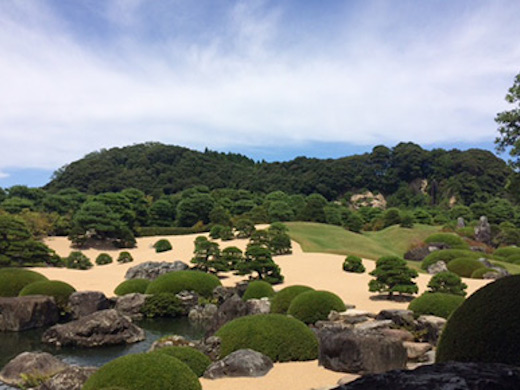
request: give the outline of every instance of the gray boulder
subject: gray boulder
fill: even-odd
[[[175,346],[185,347],[189,347],[196,348],[196,343],[185,338],[185,337],[178,335],[172,335],[170,336],[162,337],[154,342],[149,350],[149,352],[166,347]]]
[[[215,336],[211,336],[200,340],[195,344],[195,348],[201,352],[207,355],[210,359],[214,361],[220,359],[221,347],[221,341],[220,337]]]
[[[463,217],[458,217],[457,220],[457,224],[456,226],[458,229],[465,228],[465,222]]]
[[[181,261],[167,262],[155,262],[149,261],[135,266],[128,269],[125,275],[125,279],[143,279],[154,280],[161,275],[166,273],[189,269],[189,266],[187,264]]]
[[[234,294],[221,305],[212,320],[208,330],[208,335],[214,334],[218,329],[226,323],[236,318],[244,316],[248,314],[248,308],[246,304],[238,295]]]
[[[0,373],[0,380],[10,385],[21,386],[24,381],[21,374],[32,375],[40,377],[50,376],[54,375],[68,367],[69,366],[49,353],[43,353],[23,352],[7,363]]]
[[[141,309],[145,302],[147,295],[138,293],[130,293],[117,298],[115,308],[118,312],[131,318],[134,320],[142,319],[143,316],[141,312]]]
[[[224,377],[258,377],[263,376],[272,369],[273,363],[270,358],[258,352],[248,349],[242,349],[234,352],[222,359],[210,365],[204,374],[204,378],[213,379]]]
[[[185,313],[189,313],[189,311],[198,305],[199,297],[195,292],[191,291],[182,291],[178,293],[177,292],[176,296],[179,300],[181,305],[183,308]]]
[[[429,266],[427,270],[428,274],[433,275],[437,274],[437,273],[449,271],[448,270],[446,263],[443,261],[437,261],[437,262]]]
[[[250,299],[246,301],[246,303],[248,315],[263,314],[268,314],[270,313],[271,303],[269,299],[270,298],[263,298],[261,299]]]
[[[482,242],[487,244],[491,244],[491,229],[490,225],[486,216],[481,216],[478,224],[475,228],[474,233],[475,231],[475,237],[476,241]]]
[[[390,320],[396,325],[400,327],[414,326],[414,316],[413,311],[409,310],[400,310],[396,309],[394,310],[383,310],[376,316],[376,320]]]
[[[54,298],[46,296],[38,296],[13,297],[0,297],[0,331],[20,331],[53,325],[59,321],[59,311],[55,303]]]
[[[410,250],[404,254],[404,259],[408,260],[417,261],[421,261],[427,256],[431,253],[428,247],[418,247]]]
[[[122,315],[114,309],[110,309],[97,312],[74,321],[65,324],[53,326],[44,333],[42,337],[42,342],[59,347],[67,346],[90,347],[95,347],[109,345],[134,343],[145,339],[145,332],[140,328],[133,324],[130,318]]]
[[[404,341],[403,344],[407,351],[408,359],[411,360],[422,360],[426,353],[430,351],[433,347],[430,343],[420,342],[416,342]]]
[[[39,390],[81,390],[84,384],[93,373],[97,371],[97,367],[89,367],[69,366],[45,382],[36,389]]]
[[[213,304],[209,304],[202,306],[196,306],[189,311],[188,317],[191,322],[207,323],[213,319],[218,310],[217,306]]]
[[[220,305],[225,301],[230,298],[237,293],[236,289],[231,287],[217,286],[213,291],[213,298],[217,300],[218,305]]]
[[[442,331],[446,323],[446,319],[439,317],[431,315],[422,315],[417,319],[416,324],[416,328],[418,331],[425,330],[426,332],[424,337],[425,341],[426,341],[434,345],[436,345]]]
[[[69,298],[69,305],[71,309],[72,318],[77,319],[91,314],[97,311],[109,309],[111,305],[111,303],[103,293],[98,291],[79,291],[71,294]]]

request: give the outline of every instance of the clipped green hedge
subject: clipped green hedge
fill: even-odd
[[[93,265],[89,258],[80,251],[72,251],[66,259],[65,257],[65,264],[66,268],[72,269],[87,270],[93,267]]]
[[[274,289],[271,284],[264,281],[253,281],[249,283],[249,284],[242,298],[245,301],[252,299],[259,299],[265,297],[269,298],[275,295]]]
[[[445,250],[438,250],[431,253],[422,261],[421,266],[422,270],[427,270],[429,266],[434,264],[439,261],[443,261],[447,264],[451,261],[457,258],[467,257],[474,258],[475,260],[481,257],[490,257],[480,253],[474,252],[469,250],[455,249],[447,249]]]
[[[342,312],[346,310],[345,304],[343,302],[336,294],[326,291],[310,291],[301,294],[294,298],[289,306],[288,313],[294,317],[307,324],[313,324],[319,320],[327,320],[329,313],[333,310],[338,312]]]
[[[196,233],[207,232],[209,228],[206,226],[198,226],[194,227],[140,227],[136,228],[136,232],[139,237],[157,236],[180,235],[184,235]]]
[[[21,290],[26,286],[36,282],[49,280],[45,276],[39,273],[21,268],[4,268],[0,270],[0,297],[11,297],[18,296]]]
[[[305,292],[314,291],[314,289],[310,287],[301,285],[296,285],[292,286],[286,287],[276,293],[271,302],[271,313],[286,314],[288,310],[291,303],[295,297]]]
[[[358,273],[363,273],[365,272],[365,268],[362,263],[362,259],[361,258],[356,256],[350,255],[345,260],[343,264],[343,270],[347,272]]]
[[[424,240],[425,243],[443,243],[447,245],[452,249],[469,249],[469,244],[463,239],[458,235],[450,233],[436,233],[431,235]]]
[[[165,292],[176,294],[183,290],[194,291],[205,297],[210,297],[215,287],[220,286],[222,282],[215,276],[203,272],[186,270],[184,271],[177,271],[164,274],[160,276],[149,284],[146,293],[149,294],[155,294]]]
[[[436,357],[438,362],[455,361],[489,362],[509,364],[516,366],[520,366],[520,299],[520,275],[514,275],[499,279],[483,287],[470,296],[450,317],[442,333],[439,343]]]
[[[117,260],[118,263],[122,264],[126,263],[133,262],[133,258],[129,251],[124,251],[119,253]]]
[[[499,273],[495,269],[484,267],[481,268],[477,269],[471,274],[471,278],[478,279],[483,279],[483,275],[489,272]]]
[[[470,278],[473,272],[481,268],[485,268],[484,264],[473,258],[469,257],[465,257],[461,258],[458,258],[451,261],[447,264],[448,271],[455,273],[461,277],[465,277]]]
[[[432,315],[445,318],[448,318],[450,314],[464,302],[464,296],[442,293],[433,293],[427,292],[411,301],[408,307],[409,310],[412,310],[417,317],[421,315]]]
[[[215,335],[221,338],[221,358],[239,349],[249,348],[268,356],[275,362],[298,361],[315,360],[318,356],[318,341],[313,332],[302,321],[279,314],[268,314],[241,317],[227,323],[218,330]]]
[[[127,390],[201,390],[201,386],[197,377],[190,368],[179,360],[166,354],[151,353],[147,354],[131,354],[116,359],[102,366],[98,371],[91,375],[81,390],[96,390],[111,387],[121,387]]]
[[[493,255],[502,258],[506,261],[509,262],[513,262],[511,261],[514,257],[514,259],[519,259],[520,257],[520,247],[513,246],[509,246],[507,247],[503,247],[496,249],[493,253]]]
[[[172,246],[168,239],[162,239],[160,240],[158,240],[153,246],[155,249],[156,253],[159,253],[168,251],[172,250]]]
[[[164,354],[168,355],[178,359],[185,364],[199,377],[201,377],[212,362],[206,355],[194,348],[185,346],[171,346],[167,347],[161,348],[150,353],[155,353]]]
[[[59,307],[64,308],[68,303],[69,296],[74,292],[76,292],[75,288],[69,284],[61,281],[47,280],[37,281],[26,286],[20,291],[19,296],[37,295],[41,295],[50,296],[54,297],[56,303]]]
[[[112,257],[108,254],[106,253],[102,253],[98,255],[95,261],[96,264],[99,265],[104,265],[112,263],[113,261]]]
[[[163,317],[176,317],[185,314],[185,310],[179,298],[177,298],[175,294],[169,293],[160,293],[156,294],[146,297],[145,302],[141,308],[141,312],[144,316],[148,318]]]
[[[148,279],[142,279],[136,278],[138,279],[132,279],[124,281],[117,286],[114,291],[116,295],[120,296],[133,293],[139,293],[144,294],[150,282]]]

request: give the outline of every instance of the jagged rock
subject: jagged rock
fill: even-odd
[[[242,349],[233,352],[221,360],[215,362],[210,365],[204,374],[204,378],[213,379],[224,377],[258,377],[263,376],[273,368],[273,363],[270,358],[256,351],[249,349]]]
[[[248,309],[246,304],[238,295],[234,294],[221,305],[212,320],[208,330],[208,335],[214,334],[218,329],[226,323],[236,318],[244,316],[248,314]]]
[[[184,337],[179,335],[172,335],[170,336],[166,336],[161,338],[153,343],[149,350],[149,352],[162,348],[166,347],[175,346],[184,346],[196,348],[196,343],[192,341],[188,340]]]
[[[369,321],[361,323],[355,325],[355,329],[359,331],[368,331],[379,330],[383,328],[389,328],[393,325],[393,321],[391,320],[372,320],[374,321]]]
[[[244,281],[236,284],[234,289],[236,293],[239,297],[243,297],[243,296],[249,285],[249,283],[248,281]]]
[[[446,263],[443,261],[437,261],[437,262],[433,264],[428,267],[427,271],[430,275],[434,275],[441,272],[445,272],[449,270],[448,269]]]
[[[102,292],[96,291],[79,291],[71,294],[69,298],[69,305],[71,309],[72,318],[77,319],[91,314],[97,311],[109,309],[111,305],[110,301],[107,298]]]
[[[491,244],[491,229],[490,225],[486,216],[481,216],[478,224],[475,228],[474,233],[475,231],[475,240],[487,244]]]
[[[49,377],[67,368],[68,365],[52,355],[48,353],[43,353],[23,352],[7,363],[0,373],[0,380],[10,385],[20,386],[24,381],[21,375],[23,374],[41,377]]]
[[[221,339],[216,336],[211,336],[200,340],[195,344],[195,348],[201,352],[207,355],[210,359],[214,361],[220,359],[221,345]]]
[[[89,367],[69,366],[38,387],[37,390],[81,390],[84,384],[93,373],[97,371],[97,367]]]
[[[237,293],[236,289],[231,287],[217,286],[213,291],[213,298],[217,300],[217,304],[219,305]]]
[[[457,219],[457,223],[456,227],[459,229],[465,228],[465,222],[463,217],[458,217]]]
[[[268,314],[270,313],[271,303],[269,299],[270,298],[262,298],[260,299],[250,299],[246,301],[246,303],[248,315],[263,314]]]
[[[374,195],[371,191],[366,191],[363,193],[355,194],[351,196],[350,201],[351,205],[356,209],[358,209],[361,207],[374,207],[378,208],[385,209],[387,204],[385,197],[381,194]]]
[[[140,328],[133,324],[130,318],[122,315],[114,309],[110,309],[97,312],[74,321],[65,324],[53,326],[44,333],[41,340],[45,343],[54,345],[58,347],[67,346],[94,347],[127,343],[128,344],[137,342],[145,339],[145,332]]]
[[[419,331],[423,330],[426,331],[425,337],[425,341],[426,341],[434,345],[436,345],[442,331],[446,323],[446,319],[439,317],[431,315],[422,315],[417,319],[416,324],[416,329]]]
[[[196,306],[189,311],[188,317],[190,321],[195,322],[206,323],[212,320],[218,310],[217,306],[213,304],[208,304],[204,306]]]
[[[184,310],[184,312],[189,313],[189,311],[198,305],[199,297],[195,292],[187,291],[182,291],[175,295],[179,299],[180,303]]]
[[[166,273],[171,272],[179,271],[188,269],[189,267],[187,264],[181,261],[167,262],[156,262],[148,261],[135,266],[128,269],[125,275],[125,280],[132,279],[142,279],[155,280],[159,276]]]
[[[55,303],[54,298],[46,296],[36,296],[10,297],[0,297],[0,331],[20,331],[47,326],[53,325],[59,321],[59,311]]]
[[[405,341],[402,345],[406,348],[407,354],[409,360],[417,360],[421,358],[429,351],[433,348],[432,344],[421,342],[422,343],[416,342]]]
[[[409,310],[400,310],[394,309],[396,310],[383,310],[376,316],[376,320],[390,320],[396,325],[400,327],[413,326],[414,324],[414,316],[413,311]]]
[[[397,390],[416,390],[420,389],[437,390],[489,390],[493,389],[508,390],[518,390],[520,381],[520,368],[496,363],[475,363],[450,362],[446,363],[420,366],[414,370],[398,370],[376,375],[368,375],[338,387],[333,390],[359,390],[374,389]]]
[[[147,295],[138,293],[130,293],[122,296],[118,298],[115,306],[115,310],[124,315],[128,316],[134,320],[143,318],[141,311],[141,309],[145,302]]]
[[[429,249],[429,247],[419,247],[411,249],[404,254],[404,259],[408,260],[417,261],[421,261],[431,253]]]
[[[386,328],[380,330],[379,333],[385,337],[392,338],[396,339],[403,342],[406,341],[413,341],[415,338],[413,334],[409,331],[404,329],[396,329]]]
[[[320,342],[319,363],[326,368],[336,371],[362,374],[383,372],[394,369],[404,368],[407,360],[407,354],[402,342],[396,339],[386,338],[380,334],[369,332],[362,332],[345,329],[341,330],[333,329],[323,329],[316,332]]]
[[[498,266],[496,266],[490,262],[487,258],[479,258],[478,261],[483,264],[486,268],[489,268],[497,272],[488,272],[481,277],[484,279],[499,279],[506,276],[509,276],[510,274],[506,269]]]

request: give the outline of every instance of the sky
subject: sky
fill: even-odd
[[[37,186],[45,184],[54,170],[95,150],[150,141],[243,154],[258,160],[281,161],[304,155],[311,157],[337,157],[369,151],[376,145],[394,146],[400,142],[415,142],[428,149],[439,147],[466,149],[480,147],[492,150],[497,131],[494,115],[510,108],[503,98],[520,68],[520,2],[516,0],[393,0],[241,0],[1,0],[0,5],[0,187],[22,184]]]

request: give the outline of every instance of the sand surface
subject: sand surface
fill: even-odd
[[[345,303],[354,305],[359,309],[371,311],[376,313],[383,309],[405,309],[409,303],[384,300],[368,291],[368,283],[371,278],[368,274],[375,266],[375,262],[370,260],[362,260],[368,272],[361,274],[347,273],[341,270],[345,256],[319,253],[304,253],[296,242],[293,242],[293,254],[274,257],[285,278],[284,283],[274,288],[278,290],[289,285],[301,284],[310,286],[316,289],[332,291],[341,297]],[[40,268],[34,269],[52,280],[62,280],[72,285],[78,290],[91,290],[102,291],[108,296],[113,296],[114,288],[122,281],[128,268],[147,261],[168,261],[181,260],[188,263],[193,254],[194,240],[199,234],[192,235],[137,238],[137,248],[128,249],[134,259],[133,263],[119,264],[115,261],[120,250],[87,249],[83,251],[93,262],[99,253],[108,252],[114,259],[114,263],[101,266],[94,265],[91,270],[85,271],[54,268]],[[214,380],[202,380],[203,390],[232,390],[236,389],[261,390],[281,387],[287,390],[305,390],[333,385],[346,374],[333,372],[318,366],[316,361],[276,364],[274,369],[263,378],[229,378]],[[44,241],[61,256],[66,256],[73,250],[66,237],[50,237]],[[157,254],[152,246],[159,238],[166,238],[172,243],[173,251]],[[489,282],[483,280],[463,279],[468,286],[468,295]],[[221,247],[236,246],[244,250],[248,240],[236,240],[224,242],[218,241]],[[432,276],[425,274],[420,274],[416,280],[421,294]],[[226,286],[233,286],[244,277],[229,275],[221,281]]]

